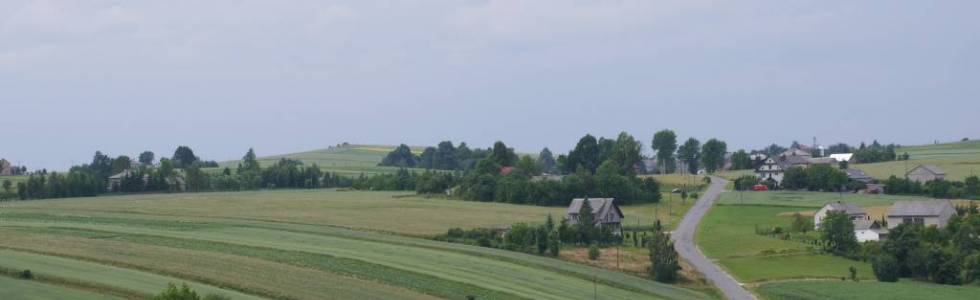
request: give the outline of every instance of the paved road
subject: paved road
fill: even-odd
[[[712,182],[707,190],[687,213],[681,221],[673,234],[676,251],[712,283],[719,288],[728,299],[737,300],[753,300],[757,298],[741,286],[737,281],[704,255],[697,247],[694,241],[694,234],[699,222],[718,198],[727,182],[723,179],[718,177],[712,177]]]

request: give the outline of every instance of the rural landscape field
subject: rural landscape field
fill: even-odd
[[[980,17],[980,1],[871,1],[495,0],[464,1],[346,0],[316,1],[222,0],[216,1],[4,0],[0,2],[0,300],[318,300],[323,299],[566,300],[878,300],[980,300]]]

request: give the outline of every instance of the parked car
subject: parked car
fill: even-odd
[[[753,192],[754,191],[764,191],[768,190],[768,187],[765,185],[761,184],[757,184],[752,187]]]

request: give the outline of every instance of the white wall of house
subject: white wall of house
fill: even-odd
[[[855,230],[855,235],[858,241],[858,242],[875,241],[879,241],[880,237],[879,233],[873,230],[869,229],[865,229],[863,230]]]

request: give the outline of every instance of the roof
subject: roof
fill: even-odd
[[[867,230],[871,229],[875,230],[879,232],[887,232],[887,229],[883,227],[879,221],[875,220],[868,220],[863,219],[859,220],[854,220],[854,230]]]
[[[833,203],[828,203],[823,206],[825,207],[829,206],[830,210],[837,211],[843,211],[850,215],[854,215],[867,214],[864,210],[857,206],[851,203],[835,202],[831,202]]]
[[[830,154],[829,157],[834,159],[838,161],[849,161],[853,158],[854,154],[852,153],[839,153],[837,154]]]
[[[804,156],[808,157],[812,156],[812,154],[804,150],[794,148],[783,152],[780,156]]]
[[[870,176],[862,170],[861,169],[851,168],[847,168],[849,169],[845,169],[845,171],[850,179],[858,180],[863,179],[871,179],[871,176]]]
[[[834,164],[838,162],[836,159],[829,157],[822,157],[820,158],[812,158],[808,159],[808,163],[813,164]]]
[[[515,170],[515,167],[509,166],[505,166],[500,169],[500,174],[503,175],[507,175],[511,173]]]
[[[940,216],[944,210],[953,208],[951,202],[946,200],[933,199],[935,200],[921,201],[896,201],[887,214],[889,217],[894,216]]]
[[[618,214],[620,218],[624,217],[623,213],[615,203],[614,198],[588,198],[589,203],[592,208],[593,213],[596,217],[596,220],[602,220],[612,209]],[[585,199],[579,198],[572,200],[567,210],[567,215],[578,215],[579,212]]]
[[[928,164],[922,164],[911,170],[908,174],[910,174],[915,171],[915,170],[920,169],[924,170],[935,175],[946,175],[946,172],[937,166],[936,165]]]

